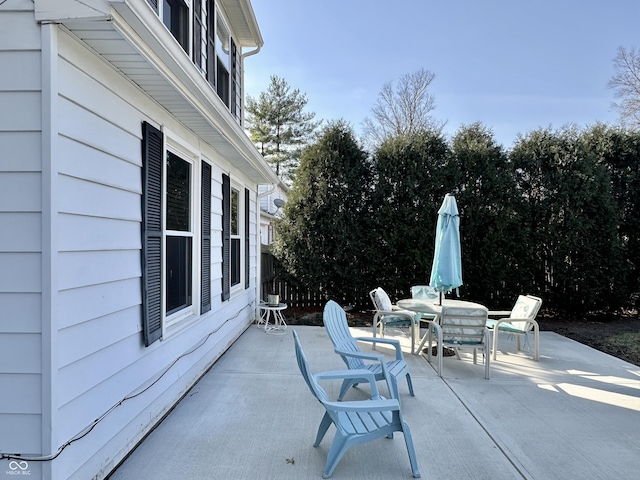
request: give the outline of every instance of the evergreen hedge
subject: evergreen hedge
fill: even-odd
[[[289,274],[307,288],[322,291],[326,298],[338,298],[358,306],[369,306],[368,291],[380,285],[395,299],[410,296],[410,285],[429,283],[437,212],[446,193],[454,193],[459,207],[464,284],[459,290],[461,298],[474,300],[494,308],[508,308],[520,292],[542,296],[545,307],[567,313],[614,311],[634,306],[640,294],[640,133],[599,124],[589,128],[538,129],[518,138],[509,152],[496,142],[491,130],[479,123],[461,127],[450,140],[432,132],[389,139],[369,156],[358,143],[352,129],[342,121],[327,125],[316,142],[305,149],[285,210],[285,219],[276,226],[275,254]]]

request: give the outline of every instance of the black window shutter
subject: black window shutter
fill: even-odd
[[[223,173],[222,192],[223,211],[222,224],[222,255],[222,301],[227,301],[230,297],[231,280],[230,276],[231,262],[230,256],[231,236],[231,198],[230,177]]]
[[[202,232],[201,245],[201,313],[208,312],[211,308],[211,167],[207,162],[202,162],[202,178],[201,225]]]
[[[161,337],[162,331],[162,297],[161,293],[162,283],[162,215],[163,156],[163,136],[162,132],[146,122],[142,124],[142,164],[143,187],[142,210],[142,292],[143,324],[143,334],[145,346],[149,346]]]
[[[249,231],[250,221],[249,214],[250,210],[249,205],[249,198],[250,200],[249,190],[245,188],[244,216],[245,218],[244,226],[245,240],[245,289],[249,288],[250,284],[250,235]]]
[[[147,0],[147,2],[153,9],[156,13],[157,15],[158,11],[158,1],[160,0]]]
[[[237,105],[237,97],[239,92],[237,92],[238,86],[236,75],[237,75],[237,52],[235,43],[232,37],[231,42],[231,71],[230,75],[231,91],[231,111],[234,115],[238,116],[239,112],[239,105]]]

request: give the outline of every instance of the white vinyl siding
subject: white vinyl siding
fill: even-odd
[[[221,242],[221,174],[231,174],[241,187],[253,190],[265,171],[238,165],[246,151],[236,152],[226,140],[220,151],[168,113],[167,109],[76,39],[68,28],[52,24],[40,26],[34,19],[32,0],[11,0],[0,4],[0,64],[11,68],[16,74],[0,76],[0,226],[0,267],[0,412],[0,451],[34,455],[53,453],[100,417],[101,421],[88,435],[66,447],[54,462],[31,463],[35,477],[75,479],[103,478],[158,421],[255,318],[255,291],[247,290],[225,303],[220,302]],[[201,157],[211,164],[211,311],[190,321],[187,326],[146,348],[142,340],[141,298],[141,199],[142,193],[141,124],[146,121],[168,130],[197,153],[193,174],[197,182]],[[231,118],[222,132],[209,138],[233,138],[238,128]],[[107,21],[90,34],[113,36],[115,32]],[[46,59],[40,51],[41,38],[54,42]],[[40,91],[40,82],[52,76],[53,81]],[[168,90],[175,98],[188,90]],[[122,61],[122,51],[112,52]]]
[[[33,21],[33,2],[23,0],[0,4],[0,101],[0,219],[0,393],[0,452],[40,453],[42,446],[42,360],[41,355],[42,339],[41,304],[42,274],[42,216],[41,131],[41,42],[40,29]]]
[[[219,297],[221,263],[216,246],[221,220],[215,197],[219,191],[219,168],[212,163],[212,283],[212,314],[207,322],[193,323],[188,329],[145,348],[142,343],[141,300],[141,122],[147,119],[165,123],[188,145],[198,145],[197,139],[183,129],[140,92],[128,92],[122,80],[100,62],[95,62],[68,37],[60,35],[61,47],[59,108],[61,112],[58,168],[59,212],[57,217],[58,265],[57,321],[59,326],[57,341],[58,438],[62,444],[119,401],[149,382],[173,361],[238,312],[243,312],[216,335],[217,340],[180,362],[181,375],[164,377],[140,399],[122,404],[116,416],[103,420],[107,425],[95,430],[91,435],[102,440],[73,444],[77,462],[56,464],[60,472],[73,472],[78,464],[88,461],[96,453],[89,445],[108,444],[107,432],[119,431],[128,438],[139,438],[184,391],[242,329],[254,316],[252,309],[241,306],[244,299],[240,298],[221,311]],[[127,454],[123,446],[122,452],[112,452],[111,457]],[[196,179],[198,170],[196,162],[193,166]],[[199,298],[194,298],[193,305],[199,305]]]

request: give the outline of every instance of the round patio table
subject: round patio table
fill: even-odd
[[[286,325],[282,311],[287,308],[287,304],[281,303],[276,305],[272,305],[265,303],[261,303],[259,307],[261,311],[261,318],[260,323],[264,323],[265,332],[271,334],[284,334],[286,330],[287,325]],[[272,324],[269,323],[272,318]]]

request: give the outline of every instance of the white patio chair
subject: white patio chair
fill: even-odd
[[[436,303],[439,301],[440,295],[434,288],[428,285],[415,285],[411,287],[411,292],[412,298],[429,301]]]
[[[419,328],[419,322],[420,314],[406,310],[400,310],[397,306],[393,305],[387,293],[380,287],[368,292],[373,303],[376,312],[374,316],[372,327],[373,331],[373,335],[374,339],[379,328],[381,338],[384,337],[385,327],[405,326],[409,327],[411,338],[411,353],[414,354],[415,346],[416,329]],[[372,347],[375,349],[375,342]]]
[[[457,354],[459,349],[473,349],[473,362],[477,365],[477,351],[481,350],[484,356],[485,370],[485,378],[490,379],[490,334],[486,327],[487,317],[487,309],[483,307],[479,308],[451,307],[443,306],[439,323],[433,322],[429,323],[430,330],[434,330],[437,343],[437,374],[442,377],[443,347],[453,348]],[[428,338],[428,346],[427,359],[431,363],[432,353],[432,345],[433,336],[430,331]]]
[[[506,318],[492,319],[487,320],[487,326],[493,333],[493,359],[496,360],[498,345],[498,338],[500,332],[516,335],[517,345],[518,352],[521,350],[521,337],[527,335],[532,329],[534,333],[534,360],[539,361],[539,326],[535,318],[542,304],[542,300],[538,297],[530,295],[520,295],[511,311],[489,311],[489,316],[503,316]]]

